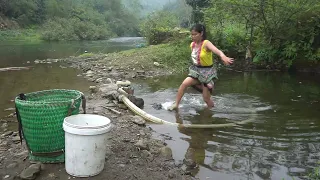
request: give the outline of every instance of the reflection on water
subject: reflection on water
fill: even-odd
[[[215,107],[211,110],[206,109],[201,95],[192,90],[188,90],[182,101],[179,113],[170,112],[166,110],[154,110],[151,105],[156,102],[168,105],[175,99],[176,91],[184,76],[177,76],[164,79],[154,79],[139,85],[137,94],[145,99],[145,111],[157,117],[173,122],[192,124],[200,124],[223,123],[243,120],[251,118],[255,119],[252,123],[230,128],[212,129],[193,129],[177,128],[167,125],[150,125],[157,132],[156,136],[164,137],[171,136],[167,141],[168,145],[173,149],[175,160],[179,163],[191,159],[196,162],[197,166],[189,170],[196,176],[203,180],[209,177],[213,179],[286,179],[302,179],[312,168],[316,167],[320,157],[320,121],[319,112],[320,88],[316,79],[305,78],[279,73],[253,73],[235,74],[222,72],[214,94]]]
[[[86,93],[90,84],[82,78],[76,76],[81,72],[77,70],[68,68],[60,68],[60,64],[34,64],[33,62],[37,59],[62,58],[83,54],[85,51],[98,53],[96,52],[106,53],[135,48],[137,44],[145,42],[144,38],[138,37],[124,37],[101,41],[86,41],[64,42],[48,42],[34,43],[36,44],[20,41],[4,41],[0,42],[0,68],[4,67],[19,66],[32,66],[31,70],[0,72],[0,95],[1,99],[0,104],[0,119],[12,112],[4,112],[3,109],[11,108],[15,105],[11,102],[17,94],[56,88],[76,89]]]
[[[0,103],[0,118],[8,115],[11,112],[3,111],[5,109],[14,107],[14,103],[11,101],[20,93],[26,93],[48,89],[75,89],[83,92],[87,92],[91,83],[88,82],[81,77],[76,76],[81,72],[75,69],[66,68],[62,68],[57,64],[48,65],[46,64],[39,64],[29,70],[16,71],[0,72],[0,86],[1,84],[0,93],[1,100]]]
[[[129,37],[125,38],[117,38],[109,40],[97,41],[85,41],[63,42],[44,42],[32,44],[26,42],[8,41],[4,41],[0,42],[0,67],[13,66],[20,66],[28,61],[32,62],[37,59],[58,58],[63,58],[71,56],[77,56],[84,53],[86,51],[89,53],[105,53],[116,52],[121,50],[125,50],[134,48],[138,45],[145,42],[144,38],[138,37]]]

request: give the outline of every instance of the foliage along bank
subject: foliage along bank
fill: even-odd
[[[121,0],[48,0],[4,0],[0,2],[0,30],[21,28],[24,29],[36,29],[35,34],[39,34],[41,39],[50,41],[65,40],[93,40],[106,39],[115,36],[124,36],[137,35],[139,31],[137,25],[138,19],[135,13],[129,10],[123,5]],[[10,35],[10,32],[2,33],[7,38],[6,34]]]
[[[218,47],[231,57],[235,57],[240,64],[242,69],[257,68],[277,69],[282,70],[294,69],[320,72],[320,2],[316,0],[302,0],[292,1],[278,0],[274,1],[258,0],[248,0],[244,1],[228,0],[205,0],[201,1],[195,0],[186,0],[185,2],[191,9],[190,14],[185,15],[191,18],[186,27],[190,27],[192,23],[200,22],[205,24],[210,33],[209,39]],[[150,15],[142,25],[142,33],[147,37],[149,44],[157,44],[165,42],[166,38],[175,36],[172,30],[176,27],[180,27],[186,24],[171,10],[162,10]]]

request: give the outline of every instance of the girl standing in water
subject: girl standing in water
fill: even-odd
[[[220,50],[216,47],[207,39],[206,30],[205,26],[201,24],[195,24],[191,29],[191,36],[193,41],[190,45],[192,52],[191,54],[192,64],[189,68],[189,73],[187,78],[183,81],[178,90],[175,103],[168,109],[173,110],[178,108],[181,100],[184,94],[185,89],[191,86],[198,90],[198,91],[202,92],[203,98],[209,108],[215,107],[211,98],[211,94],[214,87],[214,80],[218,79],[216,70],[213,66],[213,61],[212,52],[218,55],[226,66],[233,63],[233,58],[228,57]]]

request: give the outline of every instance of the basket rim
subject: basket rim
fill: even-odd
[[[46,104],[48,105],[57,104],[70,103],[70,102],[72,99],[67,100],[56,101],[50,102],[40,101],[36,101],[20,100],[17,95],[15,98],[15,103],[19,104],[23,104],[25,105],[30,104],[37,105],[42,105]],[[75,100],[81,99],[81,98],[83,94],[81,91],[68,89],[51,89],[49,90],[44,90],[38,91],[27,93],[25,93],[26,96],[30,96],[42,93],[50,92],[74,92],[78,94],[73,99],[74,99]]]

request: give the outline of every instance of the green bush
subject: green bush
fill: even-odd
[[[148,44],[153,45],[160,44],[164,42],[168,39],[174,37],[174,28],[178,26],[178,20],[176,16],[172,13],[167,11],[158,11],[148,16],[140,26],[141,34],[147,38]]]
[[[43,25],[42,38],[43,39],[49,41],[58,41],[81,40],[96,40],[105,39],[114,35],[108,28],[106,24],[101,24],[97,25],[92,22],[86,21],[82,21],[78,19],[75,18],[71,19],[60,18],[58,19],[50,20]]]
[[[37,43],[41,42],[41,38],[40,34],[37,30],[31,29],[19,29],[15,30],[0,30],[0,40],[3,41],[21,41],[29,43]]]

